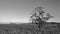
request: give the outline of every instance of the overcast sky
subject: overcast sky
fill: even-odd
[[[50,21],[60,22],[60,0],[0,0],[0,22],[28,22],[29,18],[29,16],[32,14],[29,14],[33,12],[31,11],[35,8],[40,6],[43,7],[44,11],[49,13],[55,17],[49,20]]]

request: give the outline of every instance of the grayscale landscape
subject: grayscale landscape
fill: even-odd
[[[0,0],[0,34],[60,34],[60,0]]]

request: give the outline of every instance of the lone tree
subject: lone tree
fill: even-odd
[[[31,16],[30,17],[31,20],[29,20],[33,23],[37,24],[40,30],[41,28],[41,26],[49,19],[53,17],[54,16],[52,16],[48,13],[47,12],[46,17],[45,15],[44,17],[45,13],[43,9],[43,7],[38,7],[34,9],[34,14]]]

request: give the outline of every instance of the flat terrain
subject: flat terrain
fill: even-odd
[[[39,30],[36,24],[32,23],[27,23],[23,24],[0,24],[0,34],[60,34],[59,31],[60,33],[60,24],[54,23],[47,23],[42,26],[41,30]]]
[[[37,32],[39,32],[38,28],[36,24],[28,23],[24,24],[0,24],[0,34],[37,34]]]

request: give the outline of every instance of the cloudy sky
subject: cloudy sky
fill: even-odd
[[[44,11],[48,13],[49,13],[55,17],[49,20],[50,21],[60,22],[60,0],[0,0],[0,22],[28,22],[29,21],[29,17],[31,14],[33,9],[40,6],[43,7]]]

